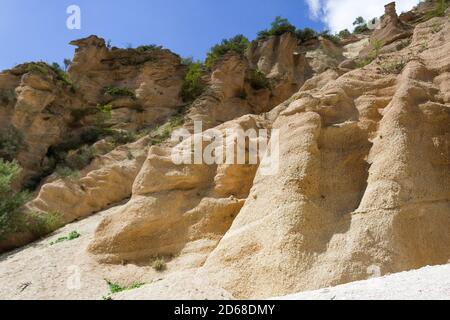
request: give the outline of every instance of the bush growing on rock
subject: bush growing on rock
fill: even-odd
[[[229,52],[233,52],[239,54],[244,54],[250,43],[248,39],[243,35],[237,35],[229,39],[225,39],[219,44],[213,46],[207,56],[205,63],[206,67],[210,68],[214,65],[215,61],[224,55]]]
[[[317,38],[317,34],[315,30],[308,28],[304,28],[306,29],[300,29],[296,30],[295,34],[298,39],[302,42],[306,42],[313,39]]]
[[[5,128],[0,129],[0,157],[11,162],[16,156],[23,144],[23,136],[20,131],[17,130],[14,126],[10,125]]]
[[[347,38],[351,36],[351,32],[347,29],[345,29],[341,31],[338,34],[338,36],[342,39]]]
[[[438,0],[433,10],[432,10],[427,14],[427,18],[440,17],[446,16],[445,15],[446,11],[448,8],[450,4],[450,1],[448,0]]]
[[[335,35],[331,34],[329,30],[322,31],[319,35],[324,38],[331,41],[336,44],[339,44],[340,42],[340,37],[337,35]]]
[[[203,65],[199,62],[191,63],[188,65],[188,69],[184,79],[184,81],[181,92],[181,97],[184,102],[192,102],[203,93],[205,87],[202,81],[203,69]]]
[[[169,139],[174,130],[180,127],[184,124],[184,118],[181,114],[173,117],[167,122],[154,130],[150,133],[150,145],[159,145],[168,139]]]
[[[313,39],[317,38],[317,33],[312,29],[308,28],[302,29],[298,29],[288,21],[288,19],[277,16],[271,24],[271,28],[258,32],[257,40],[262,40],[266,39],[271,36],[280,36],[286,33],[290,33],[294,35],[302,42],[306,42]]]
[[[45,76],[52,76],[57,82],[61,83],[65,86],[69,86],[72,92],[75,90],[71,81],[68,74],[61,68],[59,64],[55,62],[51,65],[41,61],[42,62],[33,62],[28,64],[25,71],[32,73],[36,73]]]
[[[115,96],[127,96],[132,98],[135,99],[136,97],[134,92],[127,88],[121,88],[113,86],[108,86],[104,88],[104,93],[108,95]]]
[[[251,74],[250,80],[250,84],[253,89],[255,90],[259,90],[266,89],[270,88],[270,83],[266,76],[265,75],[261,70],[254,70]]]
[[[162,50],[162,46],[159,46],[155,44],[151,44],[149,45],[143,45],[136,48],[137,51],[140,52],[144,52],[156,50]]]
[[[271,28],[269,29],[263,30],[258,33],[258,38],[256,39],[260,40],[264,39],[270,36],[279,36],[289,32],[290,33],[295,34],[296,32],[296,27],[289,22],[288,19],[277,16],[273,22],[271,24]]]
[[[160,257],[156,257],[152,263],[152,268],[159,272],[160,272],[164,271],[167,267],[166,263],[164,258]]]
[[[41,237],[57,229],[61,224],[61,219],[58,213],[50,213],[27,211],[23,209],[24,204],[30,199],[30,194],[25,191],[16,191],[12,186],[15,179],[19,176],[21,169],[16,161],[8,162],[0,158],[0,241],[17,232],[29,232],[36,237]]]
[[[367,23],[364,18],[360,16],[361,17],[357,17],[353,23],[354,27],[355,25],[354,33],[359,34],[369,31],[368,26],[367,28]]]
[[[18,192],[13,190],[12,185],[13,181],[19,176],[21,169],[15,161],[11,162],[7,162],[0,158],[0,240],[12,233],[18,230],[18,217],[20,213],[20,209],[29,198],[29,193],[19,191]]]

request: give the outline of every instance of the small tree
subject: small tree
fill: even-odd
[[[354,26],[359,26],[366,23],[364,18],[362,16],[358,16],[360,17],[357,17],[353,23]]]
[[[181,96],[184,102],[192,102],[203,93],[204,89],[204,85],[202,81],[203,69],[203,65],[199,62],[194,63],[190,63],[186,74],[184,79],[183,88],[182,86]]]
[[[358,17],[357,17],[353,23],[353,24],[355,27],[354,32],[357,33],[363,33],[369,30],[367,26],[367,24],[364,18],[360,16]]]
[[[305,42],[317,38],[317,34],[313,29],[309,28],[304,28],[306,29],[299,29],[295,31],[296,36],[300,41]]]
[[[29,194],[26,192],[18,191],[14,191],[12,187],[13,181],[17,178],[20,173],[21,169],[16,161],[10,162],[6,162],[2,159],[0,159],[0,240],[12,233],[18,231],[20,227],[19,220],[20,211],[22,207],[29,198]]]
[[[271,24],[271,28],[267,30],[263,30],[258,33],[258,39],[263,39],[268,37],[269,36],[274,36],[274,35],[278,36],[289,32],[293,34],[295,34],[296,30],[296,27],[289,22],[288,19],[277,16],[273,22]]]
[[[0,129],[0,158],[3,158],[4,160],[11,161],[16,157],[22,147],[24,143],[24,139],[22,133],[13,126],[9,125],[4,128]]]
[[[351,32],[347,29],[343,29],[345,30],[340,31],[338,34],[339,37],[343,39],[343,38],[347,38],[351,36]]]
[[[229,52],[233,52],[239,54],[243,54],[249,45],[249,40],[243,35],[237,35],[229,39],[225,39],[219,44],[213,46],[207,56],[205,63],[206,67],[211,68],[216,60],[224,55]]]
[[[72,61],[71,60],[66,58],[65,60],[64,58],[64,62],[63,60],[65,68],[64,71],[67,71],[70,66],[72,63]]]

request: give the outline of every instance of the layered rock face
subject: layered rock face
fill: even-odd
[[[134,183],[132,199],[120,215],[104,221],[98,229],[97,237],[90,247],[90,252],[95,253],[102,262],[117,263],[125,261],[132,262],[147,262],[153,257],[160,256],[169,257],[180,256],[187,264],[182,268],[199,267],[223,235],[228,229],[247,198],[259,163],[244,165],[237,164],[207,165],[194,164],[178,165],[173,163],[171,155],[176,143],[168,143],[162,146],[151,148],[147,159]],[[231,54],[222,58],[211,73],[210,85],[205,94],[193,103],[187,115],[186,129],[192,131],[194,122],[201,122],[205,135],[209,134],[208,129],[214,127],[225,135],[226,130],[240,129],[249,130],[270,129],[270,122],[266,116],[256,116],[263,111],[273,108],[276,101],[282,101],[291,96],[304,82],[310,69],[305,59],[305,54],[300,54],[298,41],[289,33],[257,44],[248,54],[247,58]],[[252,61],[257,61],[271,82],[271,87],[258,89],[252,88],[249,78],[254,70],[251,65]],[[243,148],[248,158],[249,144],[237,145],[234,136],[229,136],[223,144],[237,148]],[[245,99],[238,95],[245,91]],[[183,143],[189,144],[195,137]],[[283,56],[277,64],[278,55]],[[211,143],[205,142],[205,148]],[[242,116],[249,113],[256,114]]]
[[[144,261],[153,255],[167,256],[179,268],[192,270],[185,277],[208,279],[209,283],[228,291],[236,298],[262,298],[339,284],[367,278],[374,274],[384,274],[417,268],[430,264],[446,264],[450,258],[450,166],[449,131],[450,117],[448,96],[450,61],[448,57],[450,26],[446,19],[435,18],[416,26],[409,47],[381,55],[366,67],[341,74],[343,70],[328,70],[309,79],[293,97],[262,117],[266,122],[262,127],[280,130],[280,167],[278,173],[272,176],[245,174],[236,175],[214,167],[173,165],[162,150],[152,150],[135,184],[133,199],[124,213],[103,221],[89,250],[102,261],[113,262],[134,260]],[[228,177],[231,194],[238,195],[237,185],[247,186],[236,201],[211,199],[212,190],[220,190],[217,185],[218,177]],[[198,224],[205,225],[216,230],[209,234],[207,246],[197,235]],[[437,35],[430,31],[437,23],[442,27]],[[177,281],[176,272],[164,281]],[[232,126],[242,120],[234,120],[222,126]],[[151,298],[151,284],[144,292]],[[386,10],[392,15],[392,4]],[[194,213],[198,214],[197,218],[189,221]]]
[[[62,79],[58,71],[43,63],[32,63],[21,65],[0,74],[0,91],[3,97],[1,111],[2,135],[20,136],[20,145],[15,156],[23,169],[23,185],[37,183],[48,170],[48,152],[51,147],[58,148],[67,144],[79,144],[83,137],[89,135],[98,124],[102,115],[96,106],[101,105],[111,105],[111,116],[104,125],[109,128],[130,131],[135,131],[163,120],[175,112],[183,103],[180,98],[180,93],[186,68],[181,65],[181,58],[167,50],[157,48],[141,49],[110,49],[106,47],[104,40],[94,36],[88,38],[75,41],[71,44],[78,46],[73,62],[68,72],[71,82],[66,79]],[[104,92],[109,87],[125,89],[131,94],[127,96],[114,96]]]
[[[104,40],[92,35],[91,37],[71,42],[71,45],[77,46],[73,62],[69,68],[68,72],[75,85],[81,90],[88,104],[109,103],[113,104],[113,124],[117,127],[127,128],[148,125],[165,118],[183,104],[180,95],[185,69],[181,64],[181,58],[168,50],[150,47],[141,47],[134,49],[107,48]],[[103,92],[106,87],[126,88],[135,94],[135,98],[131,97],[124,97],[117,99]]]
[[[162,273],[149,273],[146,278],[150,284],[132,293],[123,292],[121,298],[193,297],[200,286],[212,291],[212,297],[243,298],[265,298],[321,288],[396,272],[450,262],[450,39],[449,15],[429,19],[423,14],[432,7],[429,0],[409,15],[397,16],[394,3],[388,4],[379,29],[366,38],[362,37],[344,46],[323,38],[302,44],[290,33],[253,42],[245,55],[229,53],[220,58],[203,79],[207,85],[205,92],[187,107],[173,140],[166,136],[156,145],[150,135],[99,156],[82,171],[79,179],[48,179],[40,186],[37,197],[27,205],[35,210],[62,212],[65,223],[94,214],[130,197],[129,201],[111,211],[100,223],[89,245],[82,249],[82,257],[94,270],[121,270],[115,278],[130,282],[134,275],[130,270],[150,268],[154,259],[165,259],[168,268]],[[57,82],[57,74],[50,73],[48,79],[19,68],[0,74],[1,101],[0,122],[24,131],[28,147],[19,152],[19,162],[28,152],[44,158],[49,146],[64,140],[64,133],[72,123],[70,109],[61,111],[63,116],[46,116],[49,106],[108,104],[113,106],[110,128],[132,130],[169,119],[182,103],[179,96],[185,71],[179,57],[167,51],[153,48],[125,49],[108,48],[103,40],[94,36],[71,43],[79,47],[69,73],[76,88],[82,88],[83,96],[79,96]],[[276,146],[277,153],[263,153],[251,163],[196,161],[196,153],[189,148],[196,145],[217,155],[231,148],[248,161],[265,136],[250,136],[240,142],[238,131],[263,130]],[[106,86],[131,89],[136,97],[116,97],[105,95]],[[27,133],[44,117],[56,123],[37,133]],[[275,155],[278,169],[268,175],[263,164]],[[184,163],[175,160],[174,152],[188,150]],[[87,114],[80,121],[85,127],[96,120]],[[360,65],[370,52],[373,58]],[[195,130],[198,121],[203,125],[200,131]],[[373,55],[375,41],[380,46]]]
[[[350,72],[320,89],[301,91],[300,97],[281,113],[273,125],[281,130],[280,174],[273,177],[256,176],[249,198],[228,232],[208,258],[202,270],[238,298],[262,297],[329,286],[367,278],[376,270],[382,274],[417,268],[430,264],[444,264],[449,261],[450,225],[450,151],[449,147],[450,121],[448,72],[450,64],[448,55],[450,28],[446,19],[433,19],[416,27],[411,46],[407,49],[375,62],[363,69]],[[403,58],[408,61],[399,75],[383,74],[380,69],[387,61]],[[443,27],[438,36],[432,37],[430,30],[435,23]],[[420,44],[425,40],[430,46],[420,54]]]

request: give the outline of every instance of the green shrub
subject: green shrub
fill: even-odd
[[[132,98],[135,99],[136,97],[134,92],[127,88],[121,88],[112,86],[108,86],[104,88],[104,94],[107,94],[113,96],[127,96]]]
[[[340,39],[339,36],[330,34],[330,31],[328,30],[322,31],[319,35],[324,38],[329,40],[336,44],[338,44],[340,43]]]
[[[270,82],[265,75],[261,70],[255,70],[253,71],[252,71],[250,79],[249,79],[251,87],[255,90],[267,89],[270,88]]]
[[[427,18],[430,19],[436,17],[441,17],[445,16],[446,10],[448,9],[449,5],[449,1],[447,0],[438,0],[437,4],[436,5],[433,10],[427,13]]]
[[[12,233],[19,231],[21,228],[20,218],[22,206],[28,201],[30,197],[28,193],[26,192],[17,191],[13,190],[12,185],[13,181],[19,176],[21,169],[16,161],[7,162],[0,158],[0,240]]]
[[[16,99],[16,94],[14,89],[1,89],[0,87],[0,102],[3,102],[4,104],[8,104],[15,101]]]
[[[110,294],[113,294],[121,292],[128,290],[138,289],[139,288],[146,284],[145,283],[137,282],[134,283],[127,287],[124,287],[119,284],[105,279],[105,281],[106,281],[110,291]],[[109,298],[104,300],[110,300],[112,299],[108,299],[112,296],[105,296]]]
[[[72,178],[76,179],[80,177],[80,173],[79,170],[75,170],[64,165],[59,165],[61,166],[56,167],[55,172],[60,178]]]
[[[44,75],[49,75],[50,70],[50,66],[47,63],[43,62],[32,62],[27,65],[27,72],[40,74],[46,76]]]
[[[203,70],[203,65],[198,62],[196,63],[191,63],[188,67],[188,69],[184,79],[184,81],[181,92],[181,97],[184,102],[192,102],[203,93],[205,87],[202,80]]]
[[[112,294],[121,292],[127,289],[123,287],[117,283],[107,280],[106,281],[111,292]]]
[[[302,29],[298,29],[288,21],[288,19],[277,16],[271,24],[271,28],[258,32],[257,40],[264,40],[271,36],[278,36],[282,35],[286,33],[290,33],[296,36],[298,40],[302,42],[306,42],[313,39],[316,39],[318,35],[313,29],[309,28]]]
[[[12,161],[16,156],[23,145],[24,141],[22,133],[18,130],[12,125],[9,125],[4,128],[0,129],[0,157],[8,161]]]
[[[54,231],[62,225],[62,220],[61,216],[57,213],[32,212],[27,212],[25,220],[26,228],[36,237],[42,237]]]
[[[382,63],[381,68],[382,73],[385,74],[400,74],[403,70],[406,64],[407,63],[403,60],[396,60],[394,61],[386,62]]]
[[[398,51],[402,50],[407,47],[410,46],[411,42],[411,39],[406,39],[408,40],[404,40],[399,43],[396,47],[396,48]]]
[[[345,29],[341,31],[338,34],[338,36],[342,39],[344,39],[349,37],[353,34],[347,29]]]
[[[367,23],[364,18],[360,16],[361,17],[356,18],[353,24],[355,26],[354,33],[358,34],[368,32],[369,30],[368,26],[367,28]]]
[[[296,37],[302,42],[306,42],[313,39],[316,39],[318,35],[317,34],[315,30],[308,28],[304,28],[306,29],[297,29],[295,33]]]
[[[369,54],[367,57],[361,58],[360,58],[355,61],[358,68],[362,68],[368,65],[374,61],[375,57],[373,55]]]
[[[156,50],[161,50],[162,48],[162,46],[159,46],[155,44],[151,44],[149,45],[144,45],[140,46],[135,49],[136,50],[140,52],[144,52]]]
[[[94,148],[91,146],[85,145],[80,148],[76,150],[70,150],[67,154],[64,160],[65,165],[74,170],[81,170],[88,166],[91,162],[97,155]]]
[[[135,133],[127,131],[119,130],[121,131],[115,130],[111,130],[109,135],[112,139],[112,143],[116,146],[122,145],[130,143],[137,141],[138,137]]]
[[[61,237],[54,241],[50,243],[51,246],[59,243],[67,241],[71,241],[77,239],[82,235],[76,231],[72,231],[68,236]]]
[[[133,283],[132,285],[127,288],[130,290],[137,289],[145,285],[145,283],[136,282],[138,283]]]
[[[229,52],[233,52],[239,54],[244,54],[250,43],[248,39],[243,35],[237,35],[229,39],[224,39],[221,43],[216,45],[211,48],[207,55],[205,63],[206,67],[211,68],[217,60],[224,55]]]
[[[155,257],[152,263],[153,270],[154,269],[159,272],[164,271],[167,267],[166,263],[164,258],[160,257]]]
[[[361,68],[371,63],[372,62],[379,56],[381,48],[385,45],[383,42],[377,39],[374,39],[371,43],[372,50],[366,57],[356,60],[356,63],[359,68]]]
[[[44,62],[32,62],[27,65],[27,72],[36,73],[46,76],[53,75],[56,80],[60,82],[64,85],[70,87],[73,92],[74,88],[69,76],[56,62],[51,65]]]
[[[56,230],[61,224],[61,218],[59,214],[55,213],[49,213],[29,211],[23,210],[23,206],[30,198],[29,192],[21,191],[14,191],[11,185],[18,176],[21,169],[15,161],[11,162],[5,162],[0,158],[0,240],[4,239],[10,235],[17,232],[30,232],[36,237],[41,237]]]
[[[135,159],[134,155],[133,154],[129,149],[127,152],[127,158],[128,160],[132,160]]]
[[[373,49],[372,53],[375,57],[375,58],[379,56],[381,48],[385,45],[384,44],[381,40],[375,39],[373,39],[371,43],[371,45]]]
[[[271,24],[271,28],[258,32],[257,39],[257,40],[261,40],[266,38],[270,36],[277,36],[282,35],[285,33],[290,33],[295,34],[296,32],[296,27],[289,22],[288,19],[277,16],[273,22]]]
[[[64,71],[67,71],[70,66],[71,66],[72,62],[72,60],[67,58],[66,57],[63,61],[64,65],[65,66]]]
[[[65,85],[69,86],[73,89],[74,88],[72,83],[69,77],[68,73],[63,70],[58,63],[54,62],[51,66],[49,66],[54,73],[56,74],[56,78],[57,80],[62,82]]]
[[[171,119],[166,123],[157,128],[150,133],[150,145],[159,145],[171,137],[172,132],[176,129],[180,127],[184,124],[184,117],[181,115],[177,115]]]
[[[98,104],[96,108],[97,108],[98,112],[100,112],[101,116],[98,124],[100,126],[104,126],[104,122],[109,120],[112,118],[112,114],[113,106],[110,104],[103,105],[99,104]]]

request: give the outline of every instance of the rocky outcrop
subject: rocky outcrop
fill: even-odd
[[[183,103],[180,97],[181,89],[186,68],[181,63],[181,58],[168,50],[152,46],[144,46],[132,49],[107,48],[104,40],[92,35],[88,38],[72,41],[71,45],[77,46],[74,58],[68,72],[75,85],[83,94],[88,104],[93,105],[111,103],[113,107],[113,114],[114,126],[123,128],[123,121],[134,128],[144,126],[166,118],[169,115],[174,113]],[[104,94],[107,87],[121,88],[129,90],[134,96],[116,97],[110,94]]]
[[[109,153],[94,160],[90,165],[80,172],[80,178],[68,177],[44,184],[41,188],[36,198],[28,204],[29,209],[45,212],[57,212],[63,219],[62,223],[66,224],[85,217],[102,210],[113,204],[118,203],[131,196],[132,186],[134,181],[145,159],[148,150],[149,138],[143,138],[136,142],[122,146]]]
[[[382,274],[418,268],[430,264],[443,264],[449,260],[450,195],[449,110],[447,74],[450,63],[447,54],[450,31],[448,21],[436,19],[416,27],[412,46],[419,51],[421,41],[428,41],[430,47],[422,53],[416,51],[399,76],[380,73],[377,62],[362,70],[355,70],[329,83],[321,90],[303,93],[276,120],[274,127],[281,130],[281,172],[275,177],[257,176],[249,198],[230,229],[205,262],[203,271],[238,298],[264,297],[303,290],[314,289],[368,278],[375,268]],[[440,37],[431,37],[428,32],[434,23],[446,23]]]
[[[382,55],[366,67],[350,71],[328,70],[308,80],[294,96],[262,117],[266,122],[264,128],[278,129],[280,134],[280,168],[276,175],[266,176],[257,171],[255,177],[239,174],[244,185],[252,181],[231,216],[225,224],[208,216],[220,206],[211,202],[210,190],[217,180],[218,171],[202,166],[189,167],[173,165],[167,158],[167,152],[153,149],[136,182],[130,207],[119,215],[105,220],[99,228],[90,249],[102,262],[147,261],[153,255],[168,255],[181,270],[191,269],[189,273],[183,275],[187,288],[191,279],[201,278],[217,288],[223,288],[235,298],[262,298],[329,286],[369,278],[376,270],[380,275],[418,268],[430,264],[443,264],[449,260],[450,194],[450,150],[448,146],[450,122],[447,73],[450,63],[447,56],[450,25],[445,19],[433,19],[416,27],[410,48]],[[220,229],[207,245],[195,246],[189,240],[194,233],[192,226],[205,219]],[[443,26],[438,36],[433,36],[429,29],[438,23]],[[193,212],[201,212],[196,221],[186,222]],[[167,281],[179,279],[176,271]],[[230,180],[237,175],[229,173],[223,176]],[[421,44],[425,41],[430,46],[424,50]],[[193,264],[190,253],[199,259]],[[151,293],[153,284],[144,290]],[[156,180],[150,178],[162,172]]]
[[[103,262],[114,263],[131,262],[148,263],[152,257],[162,256],[169,258],[179,256],[188,261],[186,267],[199,267],[230,226],[248,196],[258,164],[239,165],[227,164],[218,165],[194,164],[193,159],[191,164],[175,164],[172,157],[173,149],[169,146],[151,147],[148,157],[134,183],[132,199],[125,206],[121,214],[104,220],[97,230],[95,241],[91,244],[90,249]],[[215,128],[222,134],[233,128],[257,129],[265,127],[264,120],[254,116],[245,116]],[[244,153],[250,146],[237,144],[235,136],[227,136],[227,148],[242,148]],[[182,143],[187,146],[200,137],[194,136]],[[217,134],[206,130],[205,136]],[[208,147],[209,143],[204,142],[204,148]]]
[[[372,52],[374,49],[378,51],[377,46],[387,46],[394,42],[402,39],[409,38],[412,34],[410,26],[403,23],[399,18],[396,11],[396,6],[395,2],[391,2],[385,6],[385,14],[381,18],[380,26],[374,30],[370,37],[370,42],[371,46],[368,47],[360,53],[364,56]]]
[[[10,94],[8,102],[1,108],[4,115],[1,121],[3,125],[4,134],[10,142],[15,144],[16,152],[10,156],[17,159],[23,168],[22,181],[25,183],[41,175],[45,165],[44,161],[49,147],[60,142],[68,130],[73,106],[80,104],[82,100],[73,93],[70,86],[60,80],[54,71],[43,63],[22,64],[11,70],[4,71],[0,76],[0,85],[3,91]],[[10,131],[9,136],[4,132]]]

